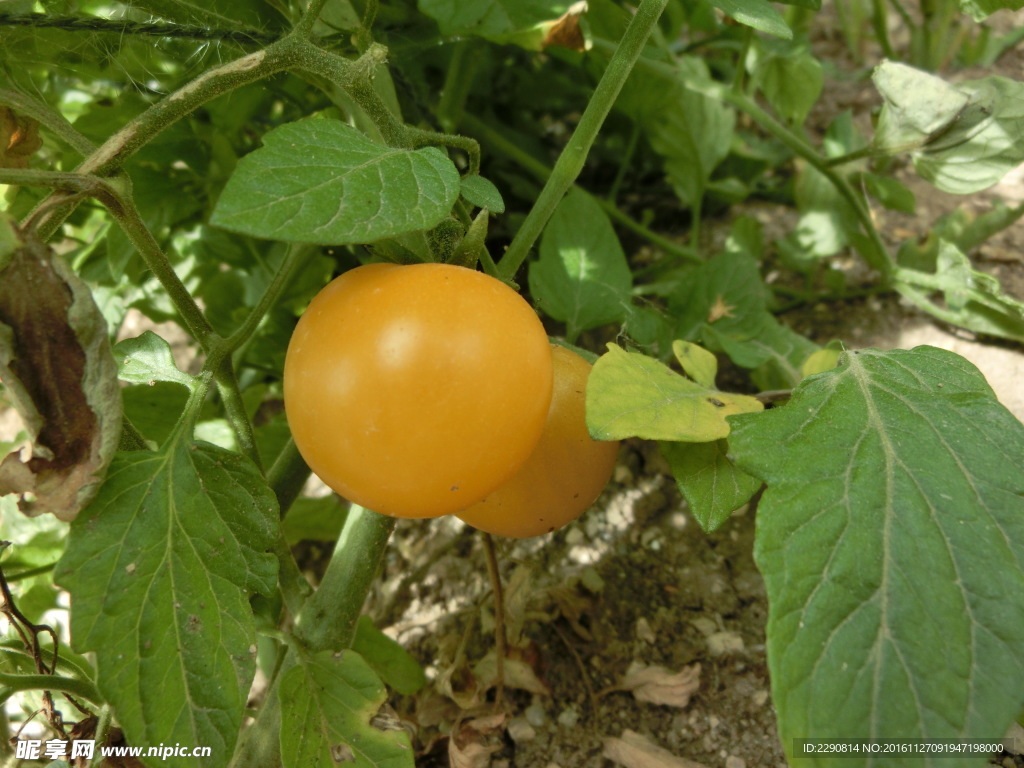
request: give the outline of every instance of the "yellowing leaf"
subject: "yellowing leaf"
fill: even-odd
[[[611,440],[633,437],[690,442],[706,442],[723,438],[729,435],[728,416],[761,411],[764,406],[754,397],[722,392],[687,379],[656,360],[639,353],[628,352],[613,344],[608,344],[608,352],[595,363],[588,382],[586,401],[588,426],[594,439]]]
[[[684,373],[697,383],[709,388],[714,388],[718,367],[717,358],[713,353],[696,344],[686,341],[678,340],[673,342],[672,347],[673,353],[683,369]]]

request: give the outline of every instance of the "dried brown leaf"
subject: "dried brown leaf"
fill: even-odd
[[[581,16],[589,9],[586,0],[582,0],[570,6],[564,14],[549,27],[542,43],[542,49],[551,46],[559,46],[578,51],[590,50],[591,42],[587,40],[580,25]]]
[[[618,688],[631,691],[638,701],[683,708],[687,706],[691,697],[699,688],[701,668],[699,664],[692,665],[677,673],[657,665],[647,666],[639,662],[632,662]]]
[[[9,108],[0,106],[0,168],[28,168],[29,157],[42,147],[42,140],[39,135],[39,126],[36,120],[18,114]]]
[[[523,661],[511,658],[506,658],[504,664],[504,683],[506,687],[523,690],[540,695],[550,695],[550,690],[540,679],[530,665]],[[495,650],[491,650],[474,668],[474,674],[479,682],[481,690],[486,690],[497,684],[497,658]]]
[[[623,733],[621,738],[607,737],[604,741],[603,757],[628,768],[706,768],[703,764],[676,756],[656,745],[640,734],[627,729]]]
[[[491,761],[491,755],[500,748],[495,745],[486,745],[476,742],[472,742],[460,748],[452,738],[449,742],[449,759],[451,768],[489,768]]]
[[[19,509],[30,517],[50,512],[62,520],[71,521],[95,493],[118,444],[121,421],[121,403],[116,364],[110,348],[106,324],[87,286],[43,243],[17,232],[9,222],[0,219],[4,244],[14,244],[13,250],[0,254],[0,377],[33,440],[31,456],[26,462],[18,453],[9,454],[0,464],[0,494],[19,494]]]

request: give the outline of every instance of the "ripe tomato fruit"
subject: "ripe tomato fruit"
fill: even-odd
[[[554,369],[554,389],[544,431],[533,453],[513,478],[479,502],[456,515],[475,528],[497,535],[516,538],[525,538],[550,533],[576,519],[593,504],[608,482],[615,467],[619,445],[619,441],[595,441],[588,434],[585,417],[585,387],[592,365],[565,347],[551,346]]]
[[[316,474],[337,493],[378,513],[411,518],[440,516],[468,507],[505,482],[528,459],[543,431],[552,392],[552,358],[545,330],[530,305],[510,287],[483,273],[447,264],[388,265],[375,263],[350,270],[331,282],[316,296],[298,322],[287,351],[284,373],[284,396],[287,419],[299,451]]]

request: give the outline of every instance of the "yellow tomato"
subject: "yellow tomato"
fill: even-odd
[[[619,442],[593,441],[587,430],[585,416],[585,391],[591,365],[576,354],[561,346],[553,346],[554,388],[546,425],[539,442],[530,457],[514,477],[482,500],[456,515],[463,521],[481,530],[506,537],[525,538],[549,533],[573,521],[592,505],[609,481],[616,463]]]
[[[284,374],[284,396],[287,419],[298,449],[313,471],[330,487],[348,499],[380,513],[409,518],[441,516],[468,507],[507,481],[530,456],[544,428],[552,391],[552,358],[545,330],[530,305],[510,287],[482,273],[447,264],[388,265],[376,264],[353,269],[330,283],[315,297],[297,324],[287,352]]]

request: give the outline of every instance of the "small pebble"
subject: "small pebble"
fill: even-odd
[[[537,733],[526,717],[515,717],[507,724],[507,731],[510,737],[514,742],[518,743],[530,741],[536,738]]]
[[[541,705],[537,704],[532,704],[523,712],[528,723],[535,728],[543,727],[547,721],[547,713]]]
[[[567,728],[571,728],[575,726],[579,719],[579,713],[573,708],[569,707],[561,712],[557,718],[559,725]]]
[[[711,634],[707,638],[707,642],[709,653],[713,656],[720,656],[729,653],[735,653],[744,651],[744,644],[741,636],[735,632],[724,631]]]

